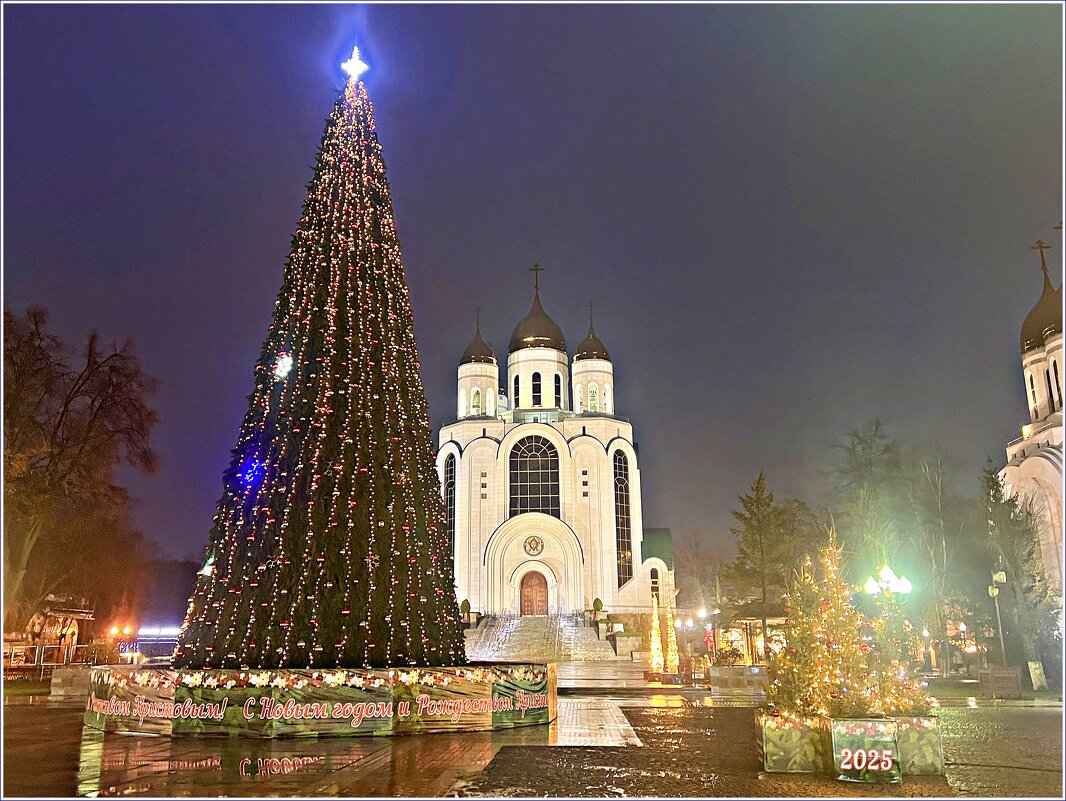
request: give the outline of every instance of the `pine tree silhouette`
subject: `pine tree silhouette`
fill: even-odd
[[[329,116],[299,224],[294,235],[272,321],[255,368],[254,386],[228,471],[200,575],[179,637],[174,663],[177,667],[367,667],[462,664],[465,660],[442,497],[432,450],[428,410],[420,375],[411,308],[386,174],[370,101],[362,81],[350,79]]]

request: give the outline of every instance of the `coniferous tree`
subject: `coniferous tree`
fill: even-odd
[[[410,301],[372,106],[363,83],[353,77],[340,95],[327,122],[301,218],[293,239],[271,324],[255,368],[254,386],[229,466],[203,565],[176,648],[175,665],[190,667],[341,667],[456,664],[465,659],[453,581],[453,565],[444,525],[444,508],[432,451],[428,411],[420,376]]]
[[[881,702],[867,661],[868,647],[863,643],[861,629],[863,621],[851,601],[852,587],[843,577],[840,554],[834,531],[830,531],[828,542],[821,552],[819,575],[815,576],[810,564],[806,564],[789,597],[789,612],[786,624],[786,648],[770,660],[768,699],[775,709],[792,714],[843,717],[860,717],[881,712]]]
[[[868,656],[872,668],[871,681],[877,692],[884,713],[890,715],[915,715],[926,714],[931,707],[931,699],[919,680],[909,677],[907,662],[908,655],[913,652],[914,640],[913,629],[905,618],[898,594],[887,589],[877,594],[878,616],[870,622],[874,636],[874,645]]]
[[[813,573],[813,566],[809,557],[805,561],[786,597],[785,647],[771,657],[768,667],[767,703],[775,710],[803,716],[819,714],[823,705],[820,694],[821,687],[817,683],[816,660],[820,657],[821,647],[819,640],[819,614],[821,595]]]
[[[1056,634],[1054,607],[1060,606],[1054,592],[1049,588],[1042,562],[1032,509],[1015,496],[1007,495],[998,473],[990,466],[984,471],[982,485],[988,528],[988,544],[999,565],[1006,573],[1009,604],[1016,622],[1026,661],[1040,661],[1040,641]]]

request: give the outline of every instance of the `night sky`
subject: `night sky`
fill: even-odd
[[[109,339],[134,338],[147,371],[158,379],[160,473],[153,479],[122,473],[137,501],[136,521],[167,555],[200,559],[239,425],[326,116],[345,77],[339,67],[357,40],[372,68],[364,77],[374,102],[393,194],[435,430],[454,415],[455,367],[473,332],[473,306],[482,305],[482,330],[502,361],[511,332],[533,300],[529,265],[539,260],[545,307],[563,329],[572,352],[587,330],[587,302],[596,303],[596,328],[615,361],[618,413],[632,419],[640,447],[645,523],[729,544],[730,510],[761,468],[777,493],[826,501],[828,443],[872,417],[882,417],[898,437],[940,449],[959,490],[975,494],[987,456],[998,461],[1026,418],[1017,334],[1042,285],[1033,240],[1046,239],[1061,275],[1062,113],[1062,7],[900,7],[178,7],[8,6],[4,7],[4,304],[15,311],[40,302],[63,337],[81,341],[92,327]]]

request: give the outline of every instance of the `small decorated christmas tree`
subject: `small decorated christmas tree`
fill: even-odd
[[[803,567],[786,598],[786,646],[771,658],[768,673],[767,704],[774,709],[802,716],[817,715],[822,705],[816,682],[817,668],[815,663],[819,652],[818,629],[819,617],[814,611],[820,608],[821,594],[814,577],[812,561],[807,557]]]
[[[798,715],[827,715],[835,717],[859,717],[881,714],[881,705],[867,660],[868,648],[862,640],[862,619],[851,602],[851,588],[843,576],[834,532],[830,531],[829,541],[821,553],[820,576],[815,577],[808,562],[789,598],[790,611],[786,624],[786,647],[770,662],[768,700],[776,711]]]
[[[677,674],[679,667],[679,659],[675,625],[671,606],[667,603],[666,610],[666,638],[665,673],[670,674]]]
[[[909,677],[905,660],[913,645],[913,629],[904,617],[898,594],[887,589],[876,595],[879,612],[878,617],[871,622],[870,627],[874,634],[874,645],[869,654],[873,683],[880,698],[884,713],[888,715],[923,715],[928,713],[933,703],[920,681]]]
[[[653,595],[652,602],[651,625],[649,639],[650,671],[657,673],[662,673],[665,665],[662,643],[661,625],[660,625],[658,601],[657,597]]]

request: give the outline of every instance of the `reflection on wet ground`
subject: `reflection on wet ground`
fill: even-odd
[[[604,695],[560,698],[558,721],[550,726],[500,731],[401,737],[264,740],[128,736],[82,728],[82,704],[34,698],[12,699],[4,705],[4,795],[65,796],[436,796],[462,794],[496,796],[767,796],[879,795],[908,796],[1056,796],[1061,790],[1063,758],[1060,743],[1062,708],[1011,706],[940,709],[948,771],[947,779],[906,779],[903,785],[877,788],[842,784],[825,777],[762,773],[755,750],[752,713],[725,699],[664,693],[639,697],[606,691]]]
[[[275,739],[171,738],[101,732],[81,726],[82,708],[78,702],[48,702],[38,698],[5,704],[4,795],[110,796],[114,795],[183,796],[256,795],[439,796],[481,772],[503,746],[641,746],[617,704],[600,699],[560,699],[558,721],[552,724],[504,731],[400,737]]]

